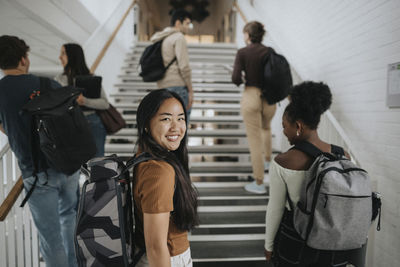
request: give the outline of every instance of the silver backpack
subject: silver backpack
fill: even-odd
[[[366,243],[372,216],[372,194],[369,175],[366,171],[358,167],[345,157],[343,148],[332,145],[332,154],[324,153],[312,144],[307,142],[298,144],[293,148],[304,152],[315,159],[312,165],[307,172],[305,181],[302,188],[299,202],[294,209],[294,216],[293,220],[295,229],[305,241],[308,246],[312,248],[324,250],[347,250],[359,248]]]

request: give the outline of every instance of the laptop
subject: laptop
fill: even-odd
[[[100,98],[101,94],[101,89],[102,77],[100,76],[82,75],[80,76],[76,76],[75,81],[75,87],[81,88],[84,89],[83,94],[84,97],[93,99]]]

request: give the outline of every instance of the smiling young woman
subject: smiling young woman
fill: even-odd
[[[135,253],[139,259],[136,267],[149,266],[192,266],[189,243],[187,233],[198,223],[197,206],[197,193],[191,183],[188,165],[186,113],[182,99],[175,93],[162,88],[151,92],[142,99],[137,111],[137,118],[138,138],[137,142],[138,152],[149,152],[155,159],[141,163],[135,168],[134,175],[135,225]]]

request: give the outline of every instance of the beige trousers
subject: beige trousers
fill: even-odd
[[[241,99],[241,111],[246,129],[246,132],[249,145],[253,173],[253,177],[259,182],[263,181],[264,175],[264,159],[269,162],[271,159],[272,150],[271,145],[272,140],[270,123],[276,111],[276,104],[270,106],[265,99],[261,98],[261,91],[258,87],[246,86]]]

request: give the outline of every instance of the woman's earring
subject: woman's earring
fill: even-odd
[[[145,127],[144,129],[147,134],[148,130],[147,127],[146,129]]]

